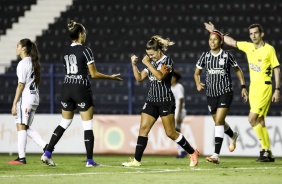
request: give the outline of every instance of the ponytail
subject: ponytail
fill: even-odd
[[[27,39],[24,39],[20,40],[20,45],[21,43],[22,47],[26,47],[26,54],[30,56],[32,61],[32,64],[34,72],[34,81],[36,86],[38,87],[40,83],[41,77],[41,68],[39,58],[39,54],[38,49],[36,44],[29,39],[25,38]]]

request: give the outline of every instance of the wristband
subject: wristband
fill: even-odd
[[[280,88],[276,88],[274,89],[280,91]]]
[[[243,85],[241,85],[241,87],[242,89],[247,87],[246,86],[245,84]]]

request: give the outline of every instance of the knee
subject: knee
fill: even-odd
[[[139,133],[140,136],[147,136],[150,130],[150,128],[146,126],[140,126]]]
[[[178,135],[176,131],[174,130],[170,130],[166,131],[167,138],[168,137],[173,140],[176,140],[178,137]]]

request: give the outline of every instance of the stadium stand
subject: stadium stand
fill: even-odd
[[[221,0],[214,3],[208,0],[199,0],[188,4],[186,0],[171,1],[167,0],[136,0],[132,1],[126,0],[119,1],[105,0],[73,0],[73,4],[65,9],[47,29],[42,30],[43,34],[36,37],[36,42],[41,53],[42,71],[42,83],[40,89],[41,104],[38,109],[38,113],[60,113],[60,86],[63,76],[63,70],[60,57],[60,53],[64,47],[70,44],[66,27],[67,21],[73,19],[85,25],[88,33],[86,43],[94,52],[95,60],[98,70],[105,74],[120,73],[124,79],[120,82],[103,80],[91,80],[94,94],[93,98],[95,105],[95,114],[139,114],[145,101],[149,85],[148,81],[138,83],[133,80],[130,64],[130,55],[134,53],[141,58],[144,54],[144,47],[148,39],[155,34],[170,38],[175,44],[167,53],[175,62],[176,67],[183,75],[182,82],[186,91],[186,107],[189,115],[204,115],[208,114],[205,94],[196,91],[193,76],[195,64],[202,52],[208,50],[208,33],[204,28],[203,23],[207,21],[214,22],[222,32],[228,33],[238,40],[248,40],[248,26],[253,23],[261,23],[265,29],[265,41],[275,46],[278,58],[281,62],[282,43],[281,38],[281,22],[282,16],[279,12],[282,8],[282,2],[277,0],[270,1],[253,1],[238,0],[234,3],[227,1]],[[3,0],[7,5],[0,7],[6,14],[0,18],[0,35],[5,33],[7,29],[12,27],[13,23],[18,21],[18,17],[24,15],[24,11],[29,11],[31,4],[36,4],[37,0],[19,1],[14,2]],[[5,88],[0,96],[0,113],[9,113],[15,87],[17,83],[15,73],[17,60],[12,64],[1,77],[1,86]],[[244,103],[240,95],[240,86],[234,73],[234,99],[229,115],[247,115],[249,110],[248,103]],[[245,54],[237,50],[225,47],[234,54],[245,74],[247,85],[249,80]],[[281,104],[271,104],[269,115],[282,115]],[[20,1],[25,5],[19,5]],[[144,66],[140,65],[140,69]]]

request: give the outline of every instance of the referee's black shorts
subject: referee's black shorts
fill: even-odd
[[[92,92],[91,87],[90,85],[74,84],[68,84],[64,83],[63,85],[62,83],[61,94],[61,101],[62,109],[66,111],[73,111],[77,109],[79,110],[77,111],[84,111],[88,110],[92,105],[93,107]]]
[[[174,114],[176,106],[175,107],[175,102],[156,103],[146,102],[143,107],[142,109],[142,113],[145,113],[155,118],[156,119],[160,116],[166,116],[170,114]]]
[[[216,114],[217,108],[225,108],[229,109],[233,99],[233,93],[231,92],[232,93],[227,93],[219,96],[217,97],[211,97],[207,96],[208,106],[208,108],[211,114]]]

